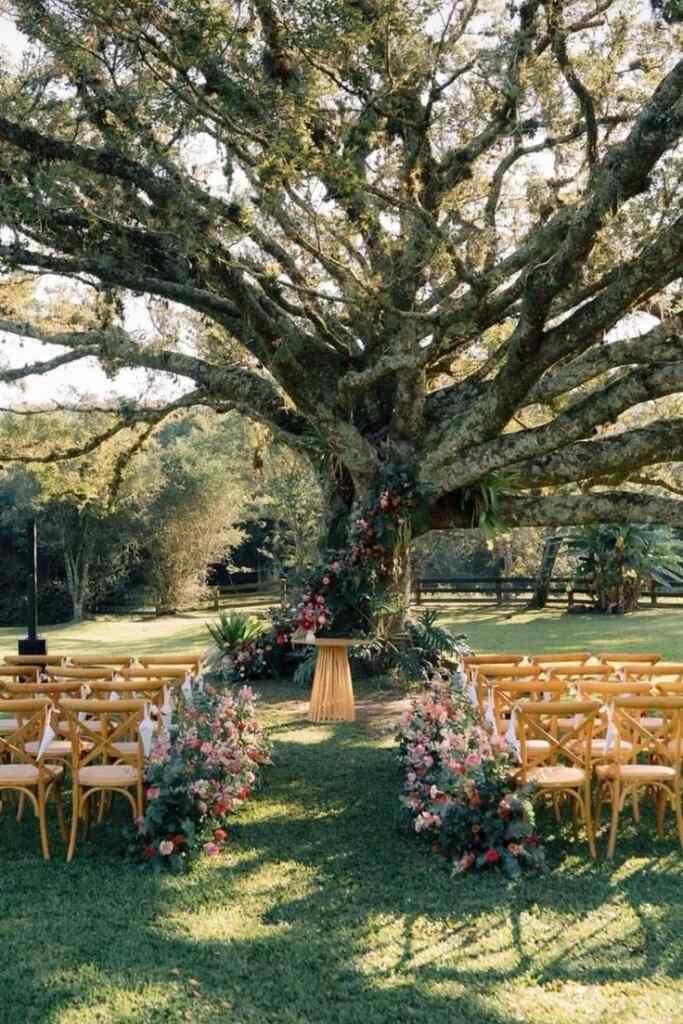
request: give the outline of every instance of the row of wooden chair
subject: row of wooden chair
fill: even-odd
[[[48,801],[56,801],[61,834],[66,837],[61,795],[65,771],[72,772],[72,818],[67,857],[70,861],[75,851],[78,821],[82,819],[87,833],[89,828],[91,798],[100,794],[100,819],[105,806],[104,795],[119,792],[130,803],[134,818],[143,813],[144,744],[138,729],[142,721],[146,739],[170,724],[173,702],[171,688],[201,680],[202,656],[194,652],[176,655],[139,658],[52,655],[43,657],[6,658],[0,669],[0,773],[0,802],[3,792],[10,791],[18,797],[17,818],[21,818],[26,799],[31,804],[40,824],[41,848],[45,857],[49,857],[45,812]]]
[[[518,777],[520,783],[534,782],[539,795],[550,795],[557,809],[559,798],[564,795],[572,801],[575,829],[578,816],[583,818],[591,856],[596,857],[595,833],[604,803],[611,803],[611,817],[607,856],[612,857],[615,851],[620,814],[628,797],[632,798],[634,813],[638,817],[637,791],[645,786],[656,793],[656,821],[658,834],[662,836],[664,815],[668,803],[675,815],[679,841],[683,849],[683,814],[681,806],[681,767],[683,759],[683,696],[665,697],[626,696],[619,695],[605,708],[601,701],[569,701],[565,700],[521,701],[513,705],[509,729],[511,743],[516,744],[520,765]],[[591,781],[597,782],[594,809],[591,805]],[[604,738],[593,737],[597,725]],[[653,719],[659,723],[655,730],[649,724]]]

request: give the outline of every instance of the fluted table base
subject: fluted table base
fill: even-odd
[[[318,650],[309,710],[308,719],[313,722],[354,721],[356,716],[351,674],[348,656],[348,648],[354,641],[343,639],[331,639],[317,638],[315,643]]]

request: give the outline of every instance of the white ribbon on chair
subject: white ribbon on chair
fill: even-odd
[[[516,727],[516,711],[513,707],[510,718],[508,728],[505,735],[505,740],[511,752],[514,756],[517,762],[521,762],[521,750]]]
[[[191,671],[186,671],[184,680],[181,686],[181,691],[188,707],[192,707],[193,699],[192,676]]]
[[[137,656],[133,656],[130,660],[129,664],[131,668],[144,668],[141,662]]]
[[[60,666],[61,668],[73,667],[73,661],[69,657],[61,658]]]
[[[204,676],[202,672],[199,672],[195,679],[197,690],[200,694],[204,694]]]
[[[164,699],[160,709],[162,718],[162,723],[164,731],[169,735],[172,725],[173,713],[174,707],[173,698],[168,688],[165,684],[163,689]]]
[[[92,691],[88,684],[82,684],[80,688],[80,696],[82,700],[86,700],[90,695]],[[88,716],[86,712],[80,711],[78,714],[78,721],[85,721]]]
[[[493,694],[493,689],[489,685],[484,717],[485,722],[493,732],[496,732],[497,726],[495,715],[495,710]]]
[[[52,728],[51,721],[52,714],[55,709],[54,705],[51,703],[45,707],[45,718],[43,731],[36,759],[40,760],[43,756],[56,736],[55,730]]]
[[[477,683],[478,671],[476,667],[473,667],[471,671],[469,684],[464,691],[464,694],[473,706],[478,709],[479,705],[478,690]]]
[[[618,736],[618,732],[616,727],[613,722],[613,705],[609,704],[606,706],[607,716],[607,728],[605,736],[605,752],[611,750],[615,745],[616,740]]]
[[[155,727],[150,714],[150,702],[145,700],[143,718],[139,726],[139,732],[143,747],[143,752],[146,759],[151,754],[153,738],[155,730]]]

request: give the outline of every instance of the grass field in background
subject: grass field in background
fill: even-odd
[[[262,714],[274,743],[274,766],[266,771],[263,790],[236,815],[226,854],[201,864],[190,878],[155,878],[120,859],[117,823],[94,829],[90,847],[80,842],[75,860],[67,866],[51,813],[52,862],[40,860],[35,824],[29,816],[18,826],[6,808],[1,821],[0,886],[0,1024],[384,1024],[388,1021],[450,1024],[683,1024],[683,862],[668,819],[666,839],[657,841],[648,815],[638,836],[625,819],[614,862],[590,863],[584,843],[550,826],[548,874],[512,885],[495,874],[450,878],[440,857],[396,829],[399,776],[391,734],[369,723],[314,725],[304,719],[306,693],[285,682],[260,683]],[[571,647],[655,649],[679,658],[679,613],[659,612],[596,620],[541,613],[474,612],[463,607],[446,615],[481,650],[555,650]],[[111,620],[46,630],[52,650],[164,651],[204,645],[201,616],[143,622]],[[357,686],[358,697],[380,701],[397,695],[373,693],[367,683]],[[18,631],[1,631],[3,651],[13,651]]]
[[[586,648],[593,650],[625,648],[635,651],[659,651],[668,659],[683,660],[683,610],[653,609],[622,616],[569,615],[560,610],[525,611],[521,609],[491,607],[483,610],[464,604],[450,607],[442,612],[442,622],[467,635],[471,645],[477,652],[538,651],[547,653]],[[157,619],[145,618],[106,617],[73,625],[62,625],[42,628],[40,632],[47,638],[49,650],[59,653],[120,653],[165,654],[184,649],[201,649],[209,645],[205,623],[216,617],[209,612],[195,612]],[[24,628],[0,628],[0,656],[16,653],[18,638],[26,634]],[[242,605],[240,610],[265,616],[268,610],[262,605]]]

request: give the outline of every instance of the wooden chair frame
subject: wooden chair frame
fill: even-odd
[[[51,700],[38,698],[7,700],[8,709],[16,715],[17,729],[9,735],[0,735],[0,755],[10,758],[11,763],[0,767],[0,794],[6,791],[19,792],[20,799],[16,817],[19,821],[22,815],[24,799],[28,799],[39,822],[41,851],[45,860],[50,860],[50,855],[46,819],[46,805],[51,796],[55,798],[60,832],[65,843],[67,838],[62,799],[62,782],[63,768],[56,766],[52,767],[26,751],[25,746],[26,742],[42,736],[46,718],[53,706]],[[28,765],[36,769],[37,775],[34,781],[12,779],[11,772],[3,769],[11,769],[13,765]]]
[[[681,773],[683,725],[683,697],[616,697],[611,705],[615,730],[616,756],[610,764],[598,766],[596,770],[598,781],[595,804],[595,821],[598,826],[606,793],[611,804],[611,815],[607,854],[608,859],[614,855],[618,830],[619,816],[628,795],[636,793],[639,786],[652,787],[656,793],[656,820],[658,836],[663,836],[663,822],[667,801],[671,804],[676,820],[679,842],[683,850],[683,811],[681,805]],[[665,726],[662,732],[655,731],[643,724],[643,720],[651,718],[648,712],[654,712],[663,719]],[[618,756],[624,733],[629,737],[632,752],[627,764]],[[656,778],[657,767],[671,769],[669,777]],[[651,763],[639,765],[636,758],[640,755],[647,755]]]
[[[135,754],[122,754],[116,747],[117,741],[121,741],[137,729],[143,716],[145,702],[140,700],[65,700],[61,703],[68,720],[73,751],[72,772],[72,815],[67,862],[72,860],[76,847],[79,818],[83,817],[86,838],[89,832],[90,816],[90,798],[95,794],[119,793],[129,802],[134,820],[143,813],[144,805],[143,775],[144,769],[142,744],[139,738]],[[134,768],[130,782],[106,782],[107,766],[124,764]],[[84,782],[81,773],[88,767],[102,767],[101,779],[92,783]],[[83,712],[96,716],[102,727],[96,730],[88,726],[88,721],[77,717]],[[98,758],[102,761],[101,765],[93,764]],[[135,797],[131,792],[135,788]]]
[[[602,705],[595,701],[569,701],[520,702],[513,706],[519,728],[521,763],[518,779],[524,784],[531,779],[535,782],[541,795],[551,795],[555,804],[560,796],[567,796],[572,802],[574,831],[576,835],[578,813],[583,816],[590,855],[594,859],[596,854],[591,802],[591,768],[590,749],[595,720]],[[579,782],[553,783],[550,776],[545,783],[537,774],[544,767],[551,769],[565,767],[557,763],[562,759],[582,774]],[[534,737],[548,743],[547,752],[539,756],[537,752],[530,758],[528,743]],[[558,720],[577,715],[581,720],[571,728],[559,734]]]

